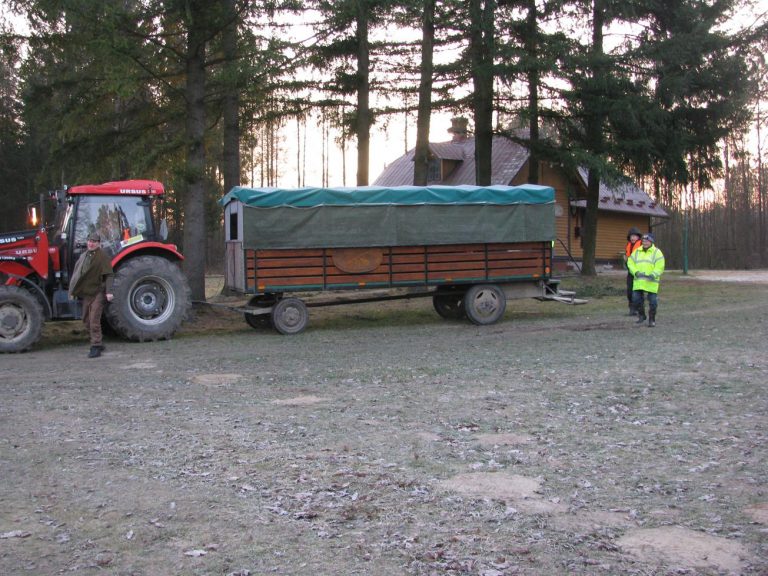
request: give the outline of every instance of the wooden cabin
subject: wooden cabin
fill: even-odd
[[[613,187],[601,183],[596,258],[599,264],[620,264],[628,230],[634,226],[643,232],[652,230],[652,222],[669,216],[645,191],[630,182]],[[555,188],[555,224],[556,228],[555,261],[558,268],[565,268],[574,261],[580,262],[582,258],[583,225],[586,202],[587,170],[581,169],[575,174],[568,174],[563,168],[541,161],[538,184]],[[454,138],[449,142],[431,143],[428,176],[428,185],[440,184],[452,186],[475,183],[475,139],[467,135],[466,120],[456,117],[450,130]],[[492,164],[492,185],[520,185],[528,182],[528,169],[529,152],[526,147],[500,135],[493,139]],[[374,186],[397,186],[413,184],[413,149],[387,166],[374,182]]]

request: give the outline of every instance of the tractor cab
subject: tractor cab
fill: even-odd
[[[94,232],[101,236],[101,246],[114,261],[124,252],[141,243],[163,241],[165,226],[157,225],[152,205],[164,194],[162,183],[147,181],[128,181],[107,184],[78,186],[54,193],[57,205],[54,233],[51,244],[58,250],[59,264],[56,268],[61,271],[62,279],[66,285],[75,263],[86,247],[86,238]]]

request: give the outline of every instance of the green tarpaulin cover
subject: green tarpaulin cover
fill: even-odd
[[[247,248],[326,248],[511,242],[548,241],[554,239],[554,190],[549,186],[525,185],[521,186],[468,186],[321,188],[282,189],[235,187],[219,201],[223,205],[236,201],[243,203],[243,245]]]
[[[507,205],[514,204],[546,204],[554,201],[554,190],[550,187],[534,185],[512,186],[491,186],[483,187],[464,185],[466,186],[410,186],[384,187],[370,186],[350,188],[321,188],[309,187],[293,189],[235,187],[219,201],[222,206],[233,200],[237,200],[249,206],[262,208],[285,207],[294,207],[301,208],[323,206],[400,205],[487,204]]]

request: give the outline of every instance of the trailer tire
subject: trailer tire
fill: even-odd
[[[503,290],[499,286],[491,284],[485,285],[473,285],[467,291],[464,297],[463,306],[467,316],[472,323],[479,325],[487,325],[495,323],[503,316],[506,306],[506,297]]]
[[[36,297],[28,291],[22,288],[14,286],[0,286],[0,352],[5,353],[21,352],[28,349],[40,339],[44,322],[43,311]]]
[[[280,333],[286,335],[291,335],[300,333],[305,329],[308,322],[308,309],[302,300],[292,297],[279,300],[273,307],[271,314],[272,325]]]
[[[147,255],[133,258],[118,268],[115,274],[112,290],[114,297],[106,308],[107,320],[120,337],[133,341],[151,341],[171,338],[186,317],[191,304],[189,287],[186,279],[177,265],[163,257]]]
[[[244,313],[244,317],[245,321],[251,328],[258,329],[268,328],[271,327],[271,314],[266,313],[257,315],[254,314]],[[272,296],[255,296],[249,300],[248,307],[265,308],[271,308],[275,303],[275,298]]]
[[[462,293],[438,293],[433,296],[433,306],[438,315],[445,319],[452,320],[458,320],[464,318],[466,314],[464,309]]]
[[[262,329],[267,328],[271,326],[271,321],[270,314],[262,314],[256,315],[254,314],[244,313],[244,320],[251,328],[256,329]]]

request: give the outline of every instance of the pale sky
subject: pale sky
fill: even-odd
[[[371,131],[371,138],[369,168],[369,182],[373,182],[386,166],[405,153],[405,122],[402,114],[389,118],[385,127],[382,122],[375,124]],[[342,172],[343,163],[341,150],[331,141],[329,159],[329,186],[354,186],[356,182],[357,160],[356,140],[352,139],[347,142],[346,161],[346,181]],[[307,124],[308,131],[305,170],[305,185],[310,186],[320,186],[322,182],[322,174],[321,129],[310,119]],[[283,163],[281,167],[278,186],[293,187],[297,185],[296,121],[289,120],[283,131],[283,149],[281,156]],[[451,136],[447,131],[451,124],[451,114],[439,113],[431,117],[430,142],[450,141]],[[407,146],[410,150],[415,146],[416,138],[415,114],[408,122]]]

